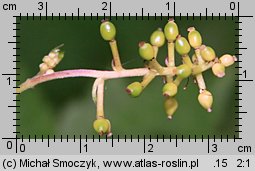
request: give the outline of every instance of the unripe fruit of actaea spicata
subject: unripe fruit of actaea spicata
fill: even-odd
[[[226,67],[230,66],[230,65],[234,64],[234,62],[238,59],[234,56],[232,56],[228,54],[227,54],[223,55],[223,56],[219,58],[220,62]]]
[[[190,76],[192,72],[192,69],[186,64],[181,64],[183,65],[179,65],[177,68],[177,73],[176,74],[182,78],[186,78]]]
[[[213,111],[212,110],[211,108],[212,106],[213,101],[213,97],[212,95],[209,91],[205,90],[202,90],[198,96],[198,100],[202,107],[204,108],[209,112]]]
[[[163,46],[165,42],[165,36],[161,28],[159,28],[159,29],[153,32],[150,38],[150,41],[152,45],[159,47]]]
[[[132,96],[132,97],[136,97],[140,95],[143,89],[142,84],[139,82],[134,82],[130,84],[129,84],[126,89],[126,92]]]
[[[224,77],[225,75],[225,66],[221,63],[215,63],[214,65],[213,63],[212,70],[214,75],[220,78]]]
[[[214,60],[216,56],[214,51],[211,47],[203,45],[200,47],[200,53],[202,57],[205,61],[210,61]]]
[[[95,130],[99,135],[103,135],[104,134],[109,133],[110,125],[110,124],[109,120],[108,120],[104,118],[98,118],[100,119],[96,119],[93,124],[93,126]]]
[[[169,19],[168,23],[166,24],[164,28],[164,32],[165,36],[168,41],[169,42],[173,42],[179,34],[178,26],[177,25],[174,21],[173,19]]]
[[[190,46],[186,38],[182,37],[179,35],[176,40],[175,45],[176,50],[180,55],[184,55],[188,54],[190,50]]]
[[[176,84],[172,83],[174,82],[168,82],[170,83],[166,83],[163,87],[162,92],[164,96],[175,96],[177,93],[177,89],[178,89]]]
[[[199,32],[197,30],[196,31],[194,27],[189,27],[191,28],[188,28],[189,33],[188,34],[188,39],[191,46],[196,49],[197,48],[199,48],[202,44],[202,38]]]
[[[168,97],[168,99],[167,97],[164,103],[165,110],[168,116],[168,119],[172,119],[172,115],[174,114],[178,107],[178,103],[176,99],[172,97]]]
[[[145,60],[151,60],[154,56],[154,51],[152,45],[148,43],[142,42],[140,42],[139,45],[139,53],[141,57]]]
[[[114,25],[109,21],[102,21],[101,25],[100,26],[100,32],[103,39],[109,41],[114,40],[114,39],[116,35],[116,29]]]

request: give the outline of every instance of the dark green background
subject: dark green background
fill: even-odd
[[[164,99],[161,94],[162,85],[162,78],[157,78],[150,84],[139,98],[132,98],[127,95],[124,90],[129,83],[142,80],[139,78],[129,78],[106,81],[105,92],[105,114],[112,124],[113,135],[122,137],[131,135],[136,136],[151,135],[152,138],[173,135],[188,137],[188,135],[200,137],[209,135],[219,137],[228,135],[233,138],[236,128],[235,99],[237,90],[235,84],[237,69],[233,66],[226,69],[226,77],[220,79],[215,77],[209,69],[204,75],[208,88],[214,95],[213,113],[207,113],[197,102],[198,90],[197,86],[191,80],[186,91],[182,90],[184,83],[180,85],[178,94],[176,97],[179,103],[179,107],[172,121],[167,120],[163,105]],[[85,68],[91,69],[110,70],[111,54],[109,44],[102,39],[99,32],[100,20],[86,18],[86,20],[68,17],[66,21],[57,17],[39,20],[38,16],[33,20],[22,16],[17,34],[21,36],[18,40],[20,41],[20,60],[21,76],[18,77],[22,82],[36,74],[43,56],[48,54],[50,50],[64,42],[65,57],[55,69],[59,70]],[[20,114],[16,117],[22,119],[18,122],[21,126],[16,129],[25,137],[37,135],[54,135],[85,136],[91,137],[95,133],[92,126],[96,113],[96,109],[91,97],[91,90],[94,79],[90,78],[70,78],[68,79],[51,81],[40,85],[23,93],[17,97],[21,102]],[[149,41],[150,34],[159,27],[163,28],[168,18],[144,20],[132,18],[130,21],[122,18],[112,19],[117,29],[117,39],[122,62],[125,68],[143,67],[143,62],[138,53],[138,42],[142,40]],[[181,20],[177,17],[176,22],[182,35],[187,37],[187,27],[194,26],[202,35],[204,44],[212,46],[215,50],[218,57],[226,53],[235,54],[235,34],[238,27],[230,17],[211,20],[206,21],[204,17],[200,20],[196,16],[195,20],[183,18]],[[167,53],[166,45],[159,50],[158,60],[162,63]],[[180,64],[180,56],[176,55],[176,63]]]

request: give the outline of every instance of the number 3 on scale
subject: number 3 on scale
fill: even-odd
[[[44,5],[43,2],[38,2],[38,7],[39,5],[38,10],[43,10],[44,9]]]
[[[218,148],[217,144],[212,144],[212,152],[217,152]]]

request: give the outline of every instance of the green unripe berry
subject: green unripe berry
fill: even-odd
[[[203,45],[200,47],[200,53],[202,57],[205,61],[210,61],[214,60],[216,56],[214,51],[211,47]]]
[[[136,97],[140,95],[143,89],[142,84],[139,82],[134,82],[130,84],[129,84],[126,89],[127,93],[131,95],[132,97]]]
[[[228,54],[227,54],[223,55],[223,56],[219,58],[220,62],[226,67],[231,66],[229,65],[235,64],[233,63],[237,60],[235,56],[232,56]]]
[[[114,25],[112,25],[114,24],[108,21],[103,21],[100,26],[100,31],[101,35],[104,40],[110,41],[114,39],[116,35],[116,29]]]
[[[209,91],[205,90],[201,90],[203,91],[198,95],[198,100],[202,107],[204,108],[209,112],[213,111],[212,110],[211,108],[212,106],[213,101],[213,97],[212,95]]]
[[[154,51],[152,46],[151,45],[151,44],[143,42],[140,42],[139,45],[139,53],[141,57],[145,60],[151,60],[154,56]]]
[[[165,36],[160,27],[159,29],[153,32],[150,38],[150,41],[152,45],[159,47],[163,46],[165,42]]]
[[[100,134],[101,135],[105,134],[106,132],[107,134],[110,127],[110,123],[109,120],[102,118],[98,118],[100,119],[95,120],[93,124],[93,126],[96,132]]]
[[[186,38],[179,36],[178,36],[176,40],[175,45],[176,50],[180,55],[184,55],[188,54],[190,50],[190,46]]]
[[[170,83],[166,83],[163,87],[162,91],[164,96],[175,96],[176,95],[178,90],[176,89],[178,89],[176,84],[172,83],[174,82],[168,82]]]
[[[196,49],[197,48],[199,48],[202,44],[202,38],[199,32],[197,30],[196,31],[194,27],[189,27],[191,28],[188,28],[189,33],[188,35],[188,39],[191,46]]]
[[[225,66],[221,63],[215,63],[214,65],[213,63],[212,70],[214,75],[220,78],[224,77],[225,75]]]
[[[169,97],[165,100],[164,105],[164,107],[166,112],[168,116],[168,119],[172,119],[173,114],[174,114],[178,107],[178,103],[175,98]]]
[[[192,72],[192,70],[187,64],[183,64],[177,67],[177,75],[182,78],[186,78],[190,76]]]
[[[174,21],[173,19],[170,19],[166,25],[165,25],[164,29],[164,33],[166,38],[169,42],[173,42],[179,34],[178,26],[177,25]]]

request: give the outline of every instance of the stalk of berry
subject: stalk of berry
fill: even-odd
[[[175,56],[174,51],[175,47],[174,42],[179,34],[179,30],[177,24],[175,23],[173,18],[170,18],[164,28],[164,33],[166,38],[168,42],[167,41],[168,54],[166,62],[166,65],[169,67],[175,67]],[[173,77],[169,76],[166,76],[166,82],[171,82],[173,81]]]
[[[93,126],[95,130],[98,134],[102,136],[103,134],[107,134],[108,137],[112,135],[111,130],[111,124],[109,120],[107,119],[105,119],[104,108],[104,79],[100,78],[97,78],[94,83],[92,91],[92,95],[93,99],[96,104],[97,110],[96,115],[96,119],[93,124]]]
[[[205,62],[202,57],[200,53],[200,48],[202,44],[202,39],[201,35],[194,27],[190,27],[189,29],[188,27],[188,38],[190,45],[194,48],[195,52],[195,56],[193,56],[199,65],[203,65]],[[198,85],[200,91],[206,89],[206,86],[202,73],[198,73],[200,74],[195,75],[196,79],[196,81]]]
[[[154,71],[150,71],[149,73],[144,76],[142,82],[134,82],[130,84],[126,87],[126,92],[133,97],[138,97],[151,81],[155,78],[156,74]]]
[[[164,72],[164,68],[158,63],[154,55],[155,55],[155,53],[152,45],[143,41],[139,43],[139,51],[140,57],[144,59],[144,60],[148,62],[148,67],[152,70],[161,74]]]
[[[173,18],[170,18],[164,28],[164,33],[166,38],[168,42],[168,66],[175,66],[174,51],[174,42],[176,39],[176,38],[179,34],[179,30],[177,24],[175,23]]]
[[[122,64],[121,63],[119,54],[117,44],[117,42],[115,38],[116,34],[116,29],[114,25],[110,21],[104,20],[103,20],[100,26],[100,31],[101,35],[104,40],[109,41],[110,47],[112,52],[113,60],[112,65],[114,70],[118,71],[123,70]]]
[[[190,51],[190,45],[186,38],[185,38],[180,35],[178,35],[176,40],[175,42],[175,46],[177,53],[181,55],[182,56],[182,60],[183,64],[177,67],[177,76],[174,82],[177,86],[180,84],[183,79],[188,78],[191,74],[193,66],[193,64],[188,54]]]

